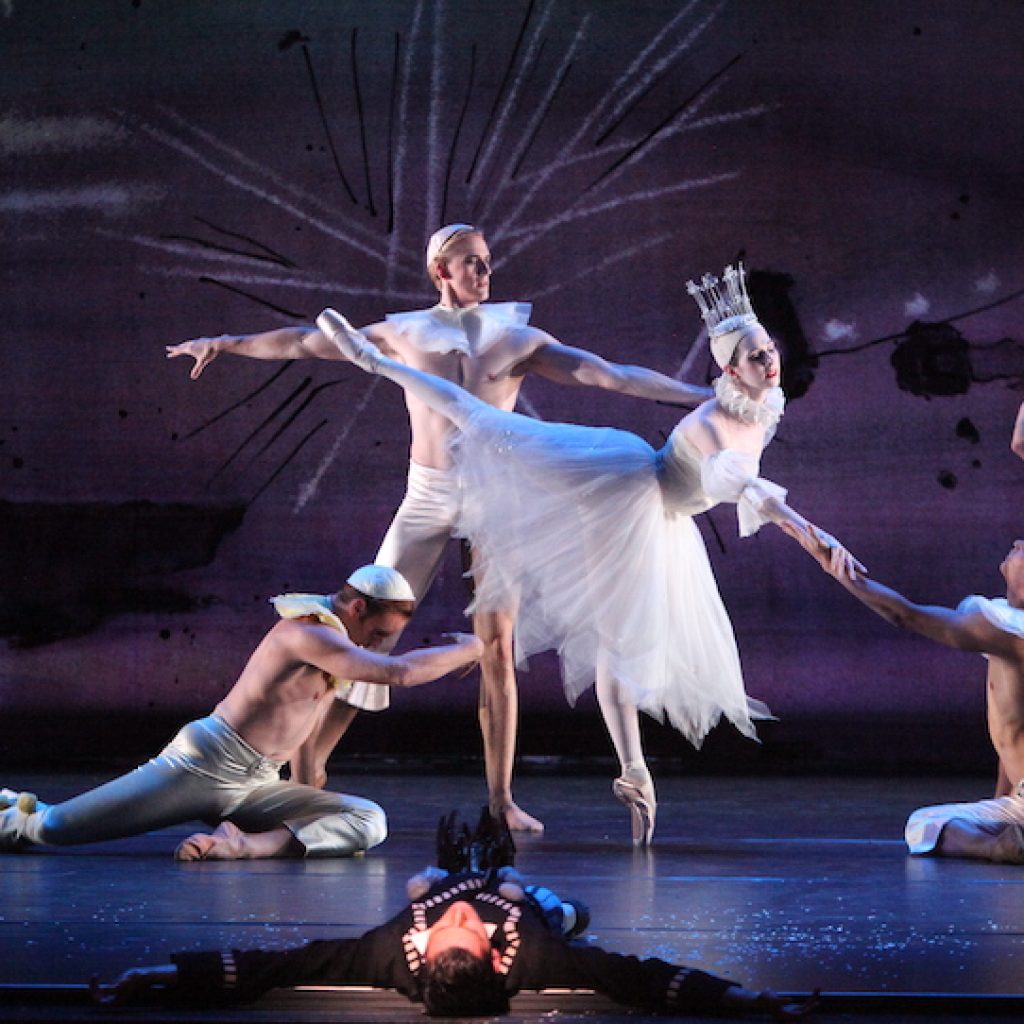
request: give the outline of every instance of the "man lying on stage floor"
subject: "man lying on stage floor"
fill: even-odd
[[[848,590],[872,610],[894,624],[957,649],[982,653],[988,660],[987,689],[987,714],[990,738],[1000,761],[1000,775],[1010,781],[1006,794],[974,803],[958,803],[925,807],[912,812],[905,829],[906,841],[912,853],[975,858],[1006,863],[1024,863],[1024,540],[1017,540],[999,567],[1006,582],[1006,598],[988,599],[975,595],[965,598],[956,609],[915,605],[900,594],[861,574],[854,579],[832,569],[830,552],[807,547],[808,552]]]
[[[316,745],[318,731],[336,689],[353,679],[400,687],[414,687],[475,664],[482,652],[481,641],[470,635],[454,634],[452,645],[411,651],[396,657],[374,652],[402,630],[416,606],[408,583],[395,569],[364,565],[335,595],[286,594],[272,599],[281,618],[262,639],[234,686],[209,717],[186,724],[159,756],[127,774],[60,804],[44,805],[31,794],[0,790],[0,850],[24,849],[36,845],[70,845],[126,837],[197,819],[217,826],[213,834],[197,833],[180,844],[174,855],[180,861],[281,857],[327,857],[353,855],[381,843],[387,834],[384,810],[369,800],[281,780],[279,771],[290,759],[294,768]]]
[[[593,989],[625,1005],[673,1014],[767,1012],[779,1019],[794,1019],[810,1012],[818,1003],[817,994],[803,1004],[790,1004],[770,991],[755,992],[713,975],[653,958],[641,959],[569,942],[586,929],[590,914],[581,904],[561,901],[550,889],[527,885],[511,865],[515,849],[504,821],[495,821],[485,807],[474,834],[464,826],[456,832],[454,812],[442,820],[438,832],[438,867],[430,867],[406,883],[411,903],[386,923],[354,939],[322,940],[284,951],[247,950],[174,954],[170,965],[130,969],[109,986],[92,983],[93,996],[100,1003],[123,1004],[145,998],[149,994],[190,1004],[225,1004],[252,1000],[273,988],[307,985],[367,986],[397,990],[414,1002],[422,1001],[431,1016],[471,1016],[507,1013],[510,997],[519,991],[552,988]]]

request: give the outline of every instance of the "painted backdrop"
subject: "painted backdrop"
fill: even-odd
[[[755,301],[784,350],[789,410],[762,470],[789,488],[793,505],[842,538],[877,575],[919,599],[952,604],[969,592],[999,593],[998,561],[1018,532],[1024,467],[1007,449],[1024,378],[1021,154],[1023,7],[1008,3],[758,0],[668,2],[540,0],[160,4],[146,0],[35,3],[5,0],[0,5],[0,220],[3,224],[0,374],[0,702],[7,713],[191,714],[212,706],[272,618],[265,597],[284,589],[328,590],[373,554],[403,491],[408,434],[400,393],[341,364],[275,364],[223,357],[192,383],[184,361],[166,362],[162,346],[188,338],[309,322],[329,302],[360,324],[433,302],[420,254],[437,224],[466,219],[485,228],[495,257],[494,298],[532,301],[535,322],[568,343],[703,382],[712,370],[685,280],[742,256],[751,270]],[[775,530],[740,542],[732,508],[717,508],[700,524],[739,637],[749,688],[788,721],[981,722],[983,663],[895,633],[856,604]],[[657,445],[678,419],[671,407],[529,381],[520,408],[542,418],[627,426]],[[407,637],[416,642],[460,625],[465,593],[456,549]],[[402,694],[398,710],[471,711],[476,687],[468,681]],[[541,660],[522,682],[526,707],[555,715],[565,709],[552,663]]]

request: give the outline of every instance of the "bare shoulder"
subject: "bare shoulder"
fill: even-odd
[[[279,620],[268,633],[266,639],[276,644],[283,650],[287,650],[302,661],[310,653],[322,650],[326,647],[334,649],[354,647],[351,641],[336,629],[324,624],[312,615]]]
[[[723,437],[719,421],[720,413],[716,403],[712,400],[704,402],[680,421],[680,429],[687,440],[702,454],[707,455],[721,450],[724,446]]]

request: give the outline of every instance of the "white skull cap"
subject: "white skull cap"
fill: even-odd
[[[428,268],[451,241],[458,235],[469,233],[475,233],[479,230],[472,225],[464,223],[456,223],[444,226],[433,233],[428,242],[426,250],[426,263]]]
[[[365,565],[352,573],[346,582],[363,594],[378,600],[395,601],[415,601],[415,596],[410,585],[403,575],[393,568],[379,565]]]

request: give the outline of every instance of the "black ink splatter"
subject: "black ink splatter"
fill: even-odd
[[[949,470],[941,470],[938,474],[937,479],[940,485],[947,490],[954,490],[958,484],[957,476]]]
[[[980,434],[970,418],[964,417],[958,421],[955,430],[957,437],[968,441],[973,444],[978,444],[980,441]]]
[[[897,384],[900,389],[922,397],[943,397],[964,394],[968,391],[973,377],[969,346],[958,330],[948,323],[930,323],[915,321],[909,328],[891,355],[891,363],[896,373]]]
[[[813,382],[818,363],[818,356],[811,348],[789,294],[794,284],[794,278],[787,273],[761,270],[753,270],[748,275],[748,290],[752,304],[760,320],[780,347],[782,355],[782,384],[788,400],[793,401],[805,395]]]
[[[295,45],[310,42],[310,38],[297,29],[292,29],[283,35],[279,40],[277,44],[277,49],[283,52]]]

